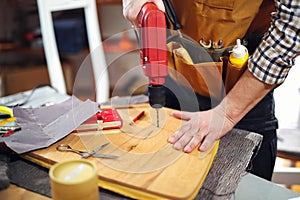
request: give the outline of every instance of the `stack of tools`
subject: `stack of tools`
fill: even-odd
[[[0,134],[2,137],[6,137],[12,134],[17,131],[21,130],[21,127],[16,123],[16,119],[13,115],[12,109],[8,107],[2,106],[0,106]]]
[[[92,131],[101,130],[114,129],[118,129],[122,127],[122,119],[118,112],[115,108],[107,108],[100,111],[99,111],[87,120],[75,130],[78,131]]]
[[[120,114],[116,108],[106,108],[98,112],[87,120],[75,130],[79,132],[84,131],[96,131],[103,130],[120,129],[121,131],[125,131],[124,127],[132,126],[133,127],[136,121],[137,121],[142,118],[145,114],[144,110],[140,112],[135,116],[131,119],[125,119],[123,120]]]

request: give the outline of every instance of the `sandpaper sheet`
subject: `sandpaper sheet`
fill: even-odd
[[[70,133],[86,120],[90,117],[97,112],[98,105],[96,103],[89,100],[83,102],[78,99],[74,96],[65,101],[61,103],[50,106],[45,107],[33,108],[27,108],[15,107],[13,110],[14,115],[17,120],[18,125],[21,127],[21,130],[16,132],[8,137],[2,138],[5,143],[8,147],[14,151],[19,154],[38,149],[42,148],[47,147]]]

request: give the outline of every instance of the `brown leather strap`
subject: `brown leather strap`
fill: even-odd
[[[252,23],[247,32],[247,34],[251,34],[264,33],[266,32],[270,25],[271,18],[270,16],[271,12],[274,12],[275,10],[275,5],[273,0],[263,0],[263,1],[262,5],[261,5],[258,13]]]
[[[222,39],[225,47],[235,44],[237,38],[242,38],[248,33],[260,32],[265,32],[269,26],[270,22],[270,12],[274,10],[274,2],[271,0],[257,0],[253,1],[243,0],[210,0],[206,1],[202,0],[191,0],[183,2],[182,0],[173,0],[174,7],[177,15],[182,25],[182,32],[187,35],[198,41],[202,38],[206,40],[212,40],[212,42],[217,42]]]

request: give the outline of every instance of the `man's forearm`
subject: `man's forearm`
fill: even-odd
[[[224,111],[226,116],[235,124],[237,124],[255,105],[269,92],[277,85],[270,85],[262,82],[252,75],[250,71],[247,69],[240,79],[224,99],[220,105],[220,106]]]

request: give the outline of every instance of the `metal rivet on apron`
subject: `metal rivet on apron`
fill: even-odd
[[[223,40],[221,39],[217,42],[213,42],[212,44],[212,48],[215,49],[221,49],[223,46]]]
[[[210,39],[207,43],[203,37],[202,37],[199,42],[201,46],[207,49],[211,48],[212,46],[212,42]]]

